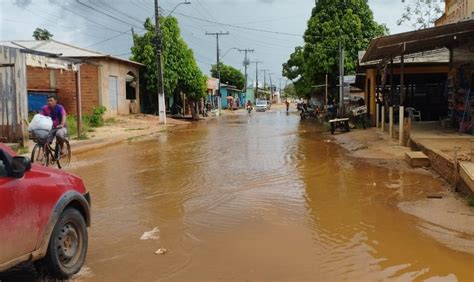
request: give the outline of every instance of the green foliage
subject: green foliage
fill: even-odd
[[[289,83],[283,90],[283,98],[290,98],[297,97],[297,95],[294,84],[293,83]]]
[[[71,115],[67,115],[67,119],[66,121],[68,133],[71,138],[77,139],[77,118],[76,117]],[[81,135],[78,139],[88,139],[86,131],[87,132],[89,132],[90,128],[89,120],[85,117],[83,117],[82,122],[82,130]]]
[[[181,36],[179,26],[176,18],[172,17],[161,17],[160,21],[163,37],[163,53],[162,53],[164,72],[164,82],[165,94],[170,98],[176,91],[181,91],[187,94],[189,100],[196,101],[205,96],[207,91],[207,79],[197,65],[193,52],[188,46]],[[132,60],[145,64],[141,79],[141,88],[149,99],[145,102],[156,104],[157,82],[157,71],[155,41],[155,26],[148,17],[143,25],[146,31],[143,35],[135,34],[133,39],[134,43],[132,47]]]
[[[53,35],[47,29],[43,28],[36,28],[32,35],[35,40],[48,40],[52,39]]]
[[[237,69],[231,66],[226,65],[222,63],[220,63],[221,82],[230,85],[234,86],[238,89],[244,89],[245,85],[245,77],[240,70]],[[218,78],[217,64],[213,65],[212,64],[211,72],[211,76]]]
[[[442,10],[437,1],[427,0],[413,0],[413,4],[405,6],[404,11],[401,17],[397,22],[398,25],[407,24],[414,29],[422,29],[427,28],[433,26],[435,22],[442,14]]]
[[[92,114],[87,116],[86,117],[86,121],[87,119],[89,125],[93,127],[98,127],[103,126],[104,122],[103,116],[107,110],[106,107],[102,106],[97,106],[92,109]]]
[[[313,85],[320,85],[325,83],[325,75],[328,74],[329,84],[336,86],[339,72],[339,43],[345,49],[345,72],[349,74],[354,73],[357,65],[358,52],[366,49],[371,39],[388,33],[388,29],[383,25],[378,24],[374,21],[372,12],[369,7],[367,0],[349,0],[345,1],[319,0],[316,5],[308,22],[308,26],[304,36],[304,45],[296,47],[294,52],[283,66],[283,75],[293,81],[298,96],[309,96],[314,89]]]
[[[470,196],[472,197],[469,197],[468,201],[468,205],[472,207],[474,207],[474,196]]]

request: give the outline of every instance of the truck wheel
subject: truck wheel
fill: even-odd
[[[87,227],[84,219],[81,213],[77,210],[73,208],[67,208],[60,216],[54,228],[50,238],[46,256],[34,263],[39,273],[48,277],[53,277],[59,279],[66,279],[79,272],[84,263],[86,257],[88,242]]]

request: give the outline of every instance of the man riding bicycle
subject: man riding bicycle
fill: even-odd
[[[51,142],[55,137],[61,149],[61,155],[66,154],[66,148],[67,147],[63,146],[66,139],[67,132],[66,125],[66,121],[67,115],[65,110],[63,106],[57,103],[56,97],[51,95],[52,96],[48,96],[47,105],[43,106],[43,107],[40,113],[41,115],[50,117],[53,122],[53,127],[48,136],[48,141]]]

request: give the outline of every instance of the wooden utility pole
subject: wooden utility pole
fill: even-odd
[[[328,102],[328,74],[326,74],[325,77],[325,105],[327,108]]]
[[[339,110],[341,115],[344,115],[344,69],[344,50],[342,46],[342,43],[340,43],[339,46],[339,52],[340,60],[339,58],[340,72],[340,95],[339,100],[340,98],[339,105]]]
[[[269,71],[269,69],[262,69],[264,70],[260,70],[264,73],[264,90],[266,90],[266,81],[267,71]]]
[[[219,36],[222,35],[229,35],[229,32],[218,32],[212,33],[206,32],[205,34],[207,35],[216,36],[217,56],[217,62],[218,82],[218,110],[220,115],[222,105],[221,98],[222,100],[221,93],[221,82],[220,63],[220,57],[219,40]]]
[[[80,76],[81,78],[81,73],[80,68],[81,70],[81,64],[77,64],[76,79],[76,97],[77,125],[77,136],[79,140],[81,138],[82,130],[82,117],[81,88],[81,81]]]

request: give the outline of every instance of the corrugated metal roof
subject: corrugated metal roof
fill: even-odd
[[[404,57],[404,63],[407,64],[445,64],[449,63],[449,50],[445,48],[435,50],[406,55]],[[380,64],[383,60],[376,60],[374,61],[369,61],[359,64],[363,67],[372,66]],[[398,56],[393,59],[393,64],[401,64],[401,58],[402,57]]]
[[[19,40],[17,41],[0,41],[0,45],[11,47],[38,51],[56,55],[60,57],[81,58],[108,58],[120,61],[127,63],[138,65],[143,65],[143,64],[136,62],[116,57],[106,54],[82,48],[71,45],[54,40],[43,40],[45,41],[37,40]]]
[[[360,62],[374,61],[383,59],[394,58],[403,54],[412,54],[427,51],[440,49],[452,46],[458,42],[465,40],[472,40],[472,36],[474,36],[474,20],[470,20],[461,22],[414,31],[387,36],[382,37],[372,40],[367,51]]]

